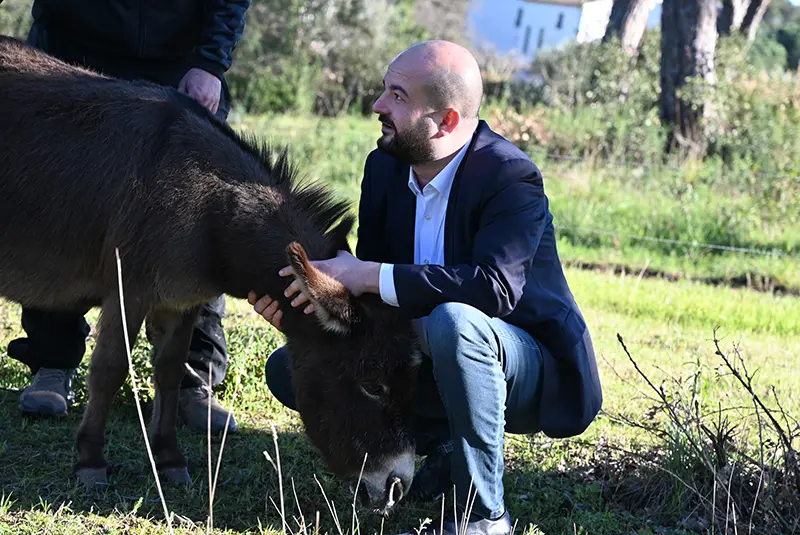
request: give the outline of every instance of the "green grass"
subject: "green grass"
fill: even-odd
[[[647,528],[647,516],[608,496],[606,484],[597,472],[597,458],[615,449],[650,440],[618,422],[611,415],[635,417],[648,409],[643,386],[615,337],[620,333],[637,362],[657,380],[688,375],[699,366],[712,371],[703,387],[703,399],[715,406],[716,399],[732,407],[746,405],[746,398],[729,377],[713,376],[720,363],[714,355],[713,330],[718,326],[725,350],[736,340],[750,368],[758,368],[757,385],[763,395],[773,386],[788,413],[800,414],[796,358],[800,351],[800,335],[790,327],[800,323],[800,300],[753,292],[619,276],[568,269],[569,281],[592,329],[605,391],[604,412],[585,434],[575,440],[550,440],[544,437],[508,436],[507,501],[519,521],[518,533],[573,533],[573,524],[583,533],[626,533]],[[109,426],[108,458],[119,465],[114,489],[101,496],[85,497],[69,476],[74,457],[73,438],[85,400],[85,384],[78,383],[79,404],[65,420],[27,419],[17,411],[18,392],[28,381],[21,365],[6,358],[0,361],[0,387],[11,389],[0,393],[0,492],[12,501],[0,510],[0,522],[16,533],[34,533],[50,522],[57,533],[75,534],[92,530],[108,533],[165,533],[163,515],[146,456],[128,387],[114,408]],[[301,510],[311,531],[318,511],[321,532],[338,533],[325,497],[331,500],[345,531],[350,529],[352,514],[348,492],[329,475],[304,436],[297,416],[281,406],[266,389],[263,379],[263,360],[280,341],[275,332],[242,301],[230,301],[225,324],[231,351],[230,372],[218,395],[229,405],[237,391],[234,409],[242,431],[227,438],[214,509],[215,526],[233,533],[280,532],[280,517],[271,501],[280,506],[277,473],[262,452],[267,451],[275,461],[272,427],[276,429],[283,478],[285,505],[291,528],[296,533]],[[165,487],[169,508],[197,526],[194,532],[202,532],[208,509],[206,438],[183,429],[179,437],[192,462],[193,486],[187,490]],[[406,507],[383,525],[384,534],[416,525],[439,510],[435,507]],[[0,310],[0,352],[20,331],[18,306],[5,303]],[[138,345],[134,356],[140,376],[149,380],[145,344]],[[381,524],[360,509],[357,513],[363,532],[381,532]],[[219,450],[219,438],[214,438],[214,463]],[[586,445],[607,443],[610,448]]]
[[[561,250],[566,261],[580,260],[606,264],[620,264],[634,270],[646,268],[670,275],[732,284],[750,280],[753,286],[774,287],[793,292],[800,290],[800,212],[796,204],[788,203],[777,207],[771,201],[738,193],[734,185],[687,187],[680,177],[660,171],[645,173],[615,167],[595,168],[584,165],[551,165],[547,161],[542,164],[546,187],[562,245]],[[726,246],[749,250],[732,252],[718,249],[707,245]]]
[[[235,123],[239,129],[252,133],[271,143],[289,146],[291,154],[295,162],[308,178],[332,185],[344,196],[357,203],[365,158],[374,147],[377,139],[380,135],[379,122],[355,117],[346,117],[338,119],[326,119],[314,116],[303,117],[279,115],[277,116],[251,116],[243,117]],[[232,117],[232,123],[237,118]]]
[[[742,193],[741,183],[756,177],[730,176],[728,183],[718,177],[707,179],[710,169],[688,167],[679,172],[671,169],[630,167],[544,159],[537,149],[530,153],[542,171],[560,242],[560,254],[565,263],[589,262],[601,266],[614,266],[637,271],[644,269],[669,277],[676,277],[800,293],[800,204],[794,200],[800,198],[800,180],[787,181],[782,199]],[[377,120],[352,117],[325,119],[317,117],[279,116],[243,117],[236,122],[241,127],[275,143],[289,143],[295,160],[309,177],[329,184],[353,203],[357,203],[365,156],[374,148],[379,131]],[[785,256],[738,253],[705,248],[702,244],[725,245],[777,253]],[[684,242],[695,245],[679,245],[643,239],[643,237]]]
[[[750,398],[723,369],[713,341],[715,328],[724,352],[736,343],[751,372],[756,370],[756,390],[773,407],[772,388],[789,414],[800,415],[797,357],[800,353],[800,298],[682,280],[675,282],[639,275],[643,268],[700,280],[735,279],[746,272],[800,289],[796,262],[728,254],[684,256],[662,248],[624,242],[613,244],[561,233],[559,248],[565,263],[623,268],[621,272],[567,268],[567,277],[592,331],[605,395],[604,410],[585,434],[570,440],[551,440],[542,436],[507,436],[506,502],[518,520],[517,533],[668,534],[689,533],[678,524],[694,510],[678,482],[662,470],[686,477],[694,474],[674,445],[668,446],[620,419],[640,420],[652,408],[651,394],[617,340],[619,333],[635,360],[656,385],[672,385],[667,392],[685,392],[687,379],[702,370],[701,380],[695,385],[699,406],[709,411],[722,404],[737,421],[743,446],[753,448],[757,437]],[[86,399],[85,376],[88,359],[81,365],[77,405],[64,420],[25,418],[18,411],[18,395],[29,379],[20,363],[0,357],[0,533],[102,533],[165,534],[167,530],[142,439],[129,382],[114,405],[108,429],[108,457],[118,468],[108,492],[92,496],[84,494],[71,477],[75,433]],[[298,416],[281,406],[266,389],[263,372],[264,359],[282,340],[245,302],[230,300],[224,322],[231,354],[228,376],[217,394],[226,406],[233,406],[241,432],[227,437],[214,505],[215,533],[280,533],[281,529],[279,477],[264,451],[276,462],[275,438],[279,452],[288,531],[329,533],[339,533],[333,510],[344,532],[350,532],[354,515],[348,490],[330,475],[304,436]],[[572,218],[583,225],[632,232],[660,228],[664,237],[706,239],[724,202],[710,206],[706,197],[672,202],[661,185],[631,184],[628,179],[582,168],[541,164],[558,226]],[[291,140],[292,154],[310,176],[329,183],[355,202],[365,154],[375,146],[376,122],[359,119],[322,120],[314,118],[250,118],[243,125],[275,141]],[[206,437],[183,429],[180,435],[194,481],[189,489],[165,487],[168,506],[178,516],[175,533],[204,533],[209,506]],[[752,247],[776,246],[797,253],[797,231],[768,211],[752,209],[760,231],[737,225],[726,231]],[[425,517],[434,518],[440,508],[405,505],[383,524],[359,508],[356,513],[362,533],[395,533],[418,525]],[[22,335],[18,306],[0,301],[0,356],[10,340]],[[146,344],[141,340],[133,355],[147,403],[152,395]],[[680,220],[692,213],[705,235],[690,235],[694,226]],[[221,439],[214,437],[212,458],[216,461]],[[89,321],[96,322],[97,310],[91,311]],[[668,234],[673,219],[676,235]]]

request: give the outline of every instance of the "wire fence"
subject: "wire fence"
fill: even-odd
[[[765,256],[788,259],[795,259],[795,254],[778,251],[736,246],[729,244],[717,244],[633,234],[604,229],[599,229],[587,227],[567,226],[556,225],[555,229],[569,232],[623,238],[636,241],[640,241],[700,249],[722,251],[739,254]],[[552,160],[591,164],[596,165],[671,171],[679,174],[685,172],[684,168],[674,165],[640,162],[632,160],[620,160],[603,157],[549,152],[546,148],[534,147],[525,151],[533,157],[540,157]],[[790,180],[800,182],[800,174],[773,174],[756,172],[745,175],[767,181]],[[315,132],[337,133],[342,134],[342,128],[319,123],[311,129]],[[296,129],[283,125],[275,125],[272,131],[294,133]]]
[[[737,253],[745,254],[771,256],[791,259],[795,256],[782,252],[719,244],[706,243],[694,241],[677,240],[673,239],[652,237],[645,235],[636,235],[608,230],[583,227],[565,226],[554,225],[557,230],[563,230],[571,232],[589,233],[597,235],[604,235],[614,237],[620,237],[633,240],[637,240],[706,249],[713,250],[720,250]]]
[[[621,160],[598,156],[590,156],[566,153],[559,153],[551,152],[547,148],[534,146],[527,149],[527,153],[552,160],[596,164],[607,166],[648,169],[652,170],[656,169],[684,173],[686,168],[676,165],[644,162],[626,159]],[[767,181],[780,180],[790,180],[800,182],[800,172],[789,174],[778,174],[759,172],[747,172],[743,176],[763,179]],[[345,129],[341,127],[319,123],[309,130],[316,132],[341,134]],[[294,133],[299,129],[283,124],[270,125],[271,132]]]
[[[630,160],[616,160],[608,158],[598,157],[589,157],[570,154],[555,153],[549,152],[544,149],[534,148],[529,150],[530,153],[549,159],[555,160],[597,164],[608,166],[649,169],[658,169],[672,171],[680,174],[686,170],[678,166],[663,164],[647,163]],[[745,175],[750,177],[763,179],[767,181],[788,180],[796,181],[800,182],[800,174],[773,174],[756,172],[752,172]]]

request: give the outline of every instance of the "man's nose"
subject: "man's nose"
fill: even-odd
[[[382,93],[374,103],[372,107],[373,112],[377,114],[388,114],[388,110],[386,109],[385,102],[385,93]]]

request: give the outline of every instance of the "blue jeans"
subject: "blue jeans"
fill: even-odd
[[[471,306],[458,303],[446,303],[435,308],[429,316],[418,321],[424,357],[418,381],[415,430],[418,454],[451,453],[451,481],[455,486],[458,506],[463,508],[472,503],[472,512],[487,518],[496,518],[505,511],[502,477],[504,472],[504,433],[525,434],[537,432],[542,373],[542,356],[537,342],[528,333],[497,318],[491,318]],[[284,349],[280,348],[267,359],[266,378],[270,391],[287,407],[295,409]]]

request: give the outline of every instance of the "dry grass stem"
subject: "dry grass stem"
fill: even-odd
[[[149,442],[139,397],[138,389],[129,340],[129,336],[125,311],[121,261],[118,248],[115,248],[119,290],[119,294],[123,331],[129,370],[131,377],[132,386],[135,403],[147,452],[163,508],[165,517],[168,523],[170,533],[174,534],[172,523],[172,518],[168,509],[161,485],[156,465]]]

